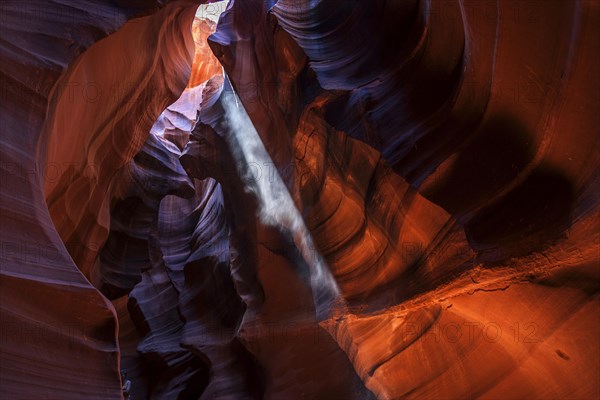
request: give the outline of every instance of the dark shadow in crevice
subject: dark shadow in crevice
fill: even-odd
[[[423,194],[429,199],[449,212],[464,225],[467,238],[473,249],[477,251],[481,262],[492,263],[529,254],[543,249],[560,237],[571,224],[576,194],[572,183],[561,171],[549,165],[539,165],[519,185],[500,197],[501,192],[510,186],[533,160],[537,151],[536,139],[522,122],[512,115],[498,113],[487,118],[473,136],[459,152],[455,160],[440,180],[432,184]]]
[[[436,182],[430,189],[423,193],[429,199],[442,207],[460,220],[462,216],[490,199],[513,180],[533,160],[535,153],[535,142],[524,125],[511,115],[503,114],[499,114],[489,117],[460,151],[449,172],[444,176],[443,181]]]
[[[481,260],[491,262],[512,257],[524,256],[534,251],[540,251],[564,235],[565,230],[569,228],[572,222],[572,215],[575,199],[575,191],[571,182],[559,171],[551,167],[539,166],[520,184],[499,200],[481,210],[465,224],[465,232],[470,244],[479,254]]]

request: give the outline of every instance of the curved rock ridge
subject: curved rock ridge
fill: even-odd
[[[306,68],[307,58],[303,51],[286,32],[281,29],[271,15],[267,13],[270,2],[253,3],[249,2],[230,1],[228,8],[220,17],[217,31],[208,38],[209,45],[221,63],[237,95],[242,103],[280,175],[286,184],[293,182],[294,177],[293,164],[293,147],[290,138],[295,131],[298,120],[306,101],[311,99],[319,89],[310,78],[315,74]]]
[[[73,102],[82,102],[82,96],[94,96],[93,87],[83,87],[84,80],[68,85],[59,79],[67,67],[94,43],[119,29],[129,18],[155,12],[161,2],[141,2],[121,1],[117,4],[94,3],[83,5],[79,3],[30,1],[25,4],[21,2],[3,2],[0,6],[1,21],[0,62],[1,87],[0,138],[1,215],[0,312],[2,331],[0,347],[0,388],[3,398],[28,398],[95,399],[120,398],[119,357],[116,339],[116,317],[114,309],[88,282],[74,263],[54,226],[46,205],[43,183],[56,179],[65,169],[61,159],[45,160],[46,141],[40,139],[47,111],[54,107],[59,93],[73,93]],[[142,20],[148,34],[152,32],[149,21],[158,29],[161,16]],[[75,131],[69,141],[74,144],[79,134],[90,132],[89,127]]]
[[[288,178],[288,185],[312,233],[319,252],[323,253],[344,292],[344,279],[356,287],[345,294],[347,298],[372,292],[374,288],[384,284],[397,285],[394,277],[399,278],[404,270],[412,268],[429,275],[428,280],[420,283],[412,282],[412,290],[432,284],[443,274],[431,265],[419,269],[419,264],[432,263],[425,252],[436,253],[434,263],[445,264],[445,273],[457,272],[468,264],[470,250],[464,239],[460,239],[460,227],[453,228],[450,215],[423,198],[382,164],[378,167],[379,155],[370,148],[355,141],[345,141],[345,134],[334,135],[322,116],[313,119],[310,110],[316,108],[329,108],[336,100],[335,96],[326,96],[315,100],[313,105],[307,105],[321,89],[315,83],[315,76],[307,69],[306,58],[286,33],[280,29],[271,29],[266,17],[255,16],[255,23],[241,28],[247,32],[250,26],[262,37],[272,31],[274,38],[265,40],[263,53],[269,51],[281,56],[282,70],[272,68],[273,76],[266,76],[266,80],[285,80],[288,91],[282,91],[277,87],[260,87],[263,97],[277,106],[268,112],[270,121],[276,121],[286,128],[287,136],[262,123],[266,118],[264,105],[253,97],[259,94],[244,90],[247,82],[254,79],[261,64],[268,61],[260,58],[250,63],[228,65],[228,60],[237,60],[230,52],[247,52],[252,42],[228,35],[228,25],[236,22],[236,12],[245,15],[251,12],[244,3],[236,3],[220,18],[225,32],[218,31],[209,39],[217,55],[221,55],[224,67],[269,152],[273,149],[277,152],[282,147],[273,144],[272,137],[295,147],[295,154],[278,163],[277,157],[283,158],[281,152],[272,157],[282,177]],[[290,92],[300,96],[302,104],[290,104],[288,110],[282,109]],[[362,272],[370,278],[366,284],[354,279]],[[296,114],[293,110],[300,110],[304,107],[304,115]],[[389,299],[402,297],[401,290]],[[406,200],[400,201],[406,192]]]
[[[118,1],[112,4],[61,2],[5,2],[1,4],[0,184],[0,393],[8,398],[124,399],[118,370],[126,370],[134,399],[207,399],[600,398],[599,286],[600,278],[600,159],[598,151],[600,8],[594,0],[534,2],[447,0],[402,1],[230,1],[218,24],[194,16],[199,1]]]
[[[240,162],[238,142],[233,139],[223,102],[230,96],[221,89],[221,77],[207,84],[206,108],[200,109],[200,120],[181,158],[181,162],[190,175],[202,179],[211,176],[221,183],[225,209],[230,232],[231,274],[236,292],[244,302],[246,310],[233,333],[235,342],[241,343],[253,357],[248,359],[259,365],[249,371],[263,371],[252,380],[254,388],[268,398],[294,398],[304,394],[311,398],[351,398],[355,396],[370,397],[335,344],[317,324],[311,292],[304,275],[306,268],[292,239],[280,227],[266,224],[257,218],[259,203],[256,192],[250,189],[256,182],[256,177],[243,173],[244,168],[238,168],[235,163]],[[186,324],[205,334],[204,342],[195,334],[196,348],[205,348],[209,357],[213,358],[219,338],[212,325],[192,325],[189,319]],[[328,354],[328,360],[338,371],[337,377],[326,382],[318,378],[326,372],[327,365],[316,362],[322,354]],[[225,326],[220,331],[227,337]],[[228,291],[222,290],[219,297]],[[296,299],[290,304],[289,299]],[[257,383],[264,388],[256,387]]]
[[[235,336],[243,311],[242,304],[234,288],[230,273],[229,229],[219,185],[212,179],[197,180],[193,186],[178,161],[179,151],[173,142],[173,136],[167,135],[164,121],[175,121],[181,133],[188,135],[196,124],[196,116],[200,103],[207,105],[212,102],[220,76],[216,76],[209,81],[182,93],[179,99],[161,114],[142,149],[115,179],[115,205],[111,211],[111,233],[100,254],[98,278],[104,282],[100,288],[108,296],[113,298],[131,292],[128,298],[114,300],[120,307],[119,319],[125,327],[135,326],[135,334],[129,331],[119,337],[125,349],[121,355],[129,369],[127,377],[134,380],[132,395],[153,398],[197,397],[210,398],[261,398],[263,391],[260,367]],[[123,301],[128,301],[128,308],[123,308]]]
[[[324,257],[345,299],[367,298],[375,295],[392,305],[419,292],[434,288],[448,277],[473,267],[474,255],[461,228],[449,214],[423,197],[393,171],[374,149],[332,128],[324,121],[324,109],[331,100],[326,97],[320,97],[307,106],[299,122],[299,128],[294,138],[297,181],[305,220],[318,249]]]
[[[162,371],[155,378],[157,383],[141,389],[136,388],[135,395],[149,391],[149,398],[168,398],[193,396],[207,398],[261,398],[260,380],[252,378],[260,369],[234,336],[243,310],[240,299],[233,286],[230,274],[229,232],[219,185],[212,179],[196,180],[195,195],[188,199],[178,193],[164,197],[165,189],[161,193],[160,210],[152,209],[154,218],[150,224],[151,235],[145,243],[146,254],[152,259],[142,274],[142,281],[136,284],[129,298],[130,315],[143,339],[137,345],[137,352],[141,354],[141,359],[131,352],[125,355],[135,370]],[[166,178],[164,174],[148,175],[145,187],[146,195],[156,193],[155,184]],[[148,213],[138,208],[129,212],[137,218],[145,217]],[[153,141],[163,141],[160,137],[152,135],[144,147],[149,147]],[[141,374],[142,381],[148,377],[148,372]],[[176,154],[172,149],[170,155]]]
[[[155,119],[167,105],[177,98],[187,83],[193,51],[193,42],[189,29],[194,17],[192,3],[183,2],[170,5],[152,16],[132,21],[110,37],[92,46],[70,69],[62,82],[74,82],[82,86],[94,86],[98,91],[98,101],[71,101],[68,92],[57,93],[55,102],[46,123],[47,165],[66,165],[53,180],[45,180],[45,189],[48,206],[55,225],[75,262],[88,277],[99,249],[106,239],[109,227],[109,208],[112,179],[117,170],[127,164],[141,148]],[[104,71],[102,61],[109,52],[115,61],[109,75]],[[142,43],[149,46],[153,51],[130,60]],[[150,35],[154,42],[147,44]],[[89,132],[86,136],[79,132]]]
[[[206,83],[202,102],[199,112],[199,123],[193,131],[191,138],[183,152],[180,160],[188,175],[197,179],[213,178],[221,185],[224,195],[224,201],[230,205],[226,207],[230,226],[231,266],[231,273],[236,284],[237,292],[247,306],[253,309],[263,302],[262,290],[256,278],[257,264],[257,247],[256,230],[257,200],[252,194],[247,192],[245,183],[236,166],[236,161],[233,155],[234,151],[223,137],[227,134],[223,107],[220,100],[223,88],[223,77],[217,76]]]
[[[328,116],[334,126],[370,144],[382,152],[387,161],[411,182],[425,178],[452,149],[452,142],[459,143],[461,133],[480,118],[487,101],[485,87],[479,97],[469,96],[462,109],[452,110],[455,103],[462,104],[459,92],[465,70],[482,85],[491,77],[490,62],[480,62],[493,55],[493,41],[495,16],[493,8],[483,21],[477,20],[479,41],[485,45],[466,49],[465,36],[469,35],[469,21],[463,13],[465,8],[478,5],[461,6],[461,2],[437,0],[396,2],[375,1],[371,3],[322,1],[315,6],[309,1],[289,1],[281,0],[274,6],[273,11],[281,27],[291,34],[306,53],[322,87],[333,90],[344,90],[346,95],[337,102],[335,109]],[[473,73],[471,63],[476,59],[477,71]],[[485,41],[492,39],[491,50]],[[456,127],[449,125],[444,121],[453,121]],[[427,148],[418,145],[427,142]]]
[[[491,269],[480,265],[455,280],[382,312],[370,314],[351,312],[322,323],[348,354],[365,384],[380,398],[444,398],[449,392],[454,399],[469,396],[488,398],[554,397],[559,398],[577,397],[586,398],[594,395],[598,388],[591,380],[600,365],[597,356],[597,342],[592,333],[600,326],[591,316],[598,312],[598,290],[597,245],[580,245],[588,228],[585,223],[574,227],[566,240],[546,252],[512,260],[509,264]],[[560,370],[560,383],[556,377]]]
[[[339,316],[321,322],[345,351],[368,388],[380,398],[477,396],[487,394],[514,397],[563,397],[572,391],[583,397],[595,395],[600,389],[591,377],[598,372],[598,344],[572,367],[587,378],[579,385],[569,371],[555,387],[539,384],[556,372],[538,375],[519,366],[546,364],[554,371],[568,369],[554,358],[566,360],[570,351],[581,354],[585,345],[572,345],[560,323],[565,314],[554,310],[560,297],[566,295],[565,306],[577,312],[578,329],[596,331],[597,323],[588,320],[597,308],[598,267],[596,214],[598,201],[589,196],[596,192],[598,159],[588,151],[598,143],[591,133],[596,125],[590,112],[599,99],[581,86],[586,79],[571,62],[585,70],[599,61],[590,59],[592,45],[597,44],[592,22],[600,16],[591,3],[555,2],[549,9],[532,14],[530,6],[516,10],[507,2],[497,2],[482,16],[470,2],[425,2],[414,10],[394,10],[415,18],[402,42],[409,49],[396,58],[381,60],[377,55],[377,48],[348,40],[348,31],[354,29],[357,39],[386,28],[364,23],[367,4],[349,7],[327,0],[308,10],[309,2],[290,3],[279,1],[273,10],[279,21],[301,46],[323,87],[342,90],[330,101],[315,101],[325,109],[318,118],[306,111],[308,124],[293,111],[282,116],[288,87],[300,83],[311,91],[293,92],[301,109],[321,91],[311,83],[302,52],[288,40],[264,8],[260,13],[237,1],[223,15],[216,33],[209,40],[280,172],[305,215],[315,214],[312,233],[325,232],[314,242],[325,255],[335,276],[337,253],[349,256],[337,265],[348,284],[366,292],[377,284],[377,278],[365,273],[366,285],[360,283],[360,272],[374,261],[367,256],[361,264],[357,259],[369,246],[352,255],[352,243],[375,239],[363,233],[369,223],[362,210],[378,203],[361,205],[356,194],[367,193],[370,200],[369,171],[375,169],[375,189],[389,178],[401,194],[406,184],[382,167],[363,168],[378,163],[367,147],[362,155],[343,134],[334,134],[330,153],[322,154],[331,139],[331,124],[379,148],[397,171],[426,194],[457,217],[460,222],[448,237],[439,236],[430,261],[452,257],[457,264],[443,262],[429,270],[425,257],[405,271],[397,261],[389,266],[405,274],[399,282],[388,281],[384,274],[379,284],[392,283],[379,300],[364,295],[338,311]],[[424,361],[419,379],[399,380],[403,365],[411,365],[420,355],[435,352],[435,346],[422,341],[428,333],[446,329],[460,327],[459,335],[477,325],[479,337],[462,342],[442,336],[442,351],[450,351],[436,367]],[[519,334],[512,336],[517,345],[496,345],[481,334],[495,328],[505,335],[517,326],[527,326],[527,341]],[[388,134],[398,145],[381,145],[381,141],[352,131],[357,127]],[[556,274],[577,281],[560,284],[552,277],[556,297],[541,294],[549,276]],[[391,217],[397,208],[383,206],[386,235],[397,232]],[[279,85],[263,85],[255,91],[244,91],[261,72],[263,81],[286,82]],[[514,49],[536,65],[525,72],[508,49]],[[498,361],[497,368],[478,368],[481,352]],[[465,224],[468,241],[478,254],[474,264],[469,262],[471,250],[461,238],[461,224]],[[301,150],[295,157],[307,165],[299,168],[286,150],[291,143]],[[417,220],[418,230],[437,220],[431,211]],[[575,129],[574,136],[556,134],[556,122]],[[558,44],[547,52],[537,42],[551,38]],[[269,65],[268,58],[286,54],[286,63]],[[564,151],[582,146],[577,163]],[[529,304],[535,296],[549,300],[534,310]],[[343,170],[355,162],[363,169],[345,176]],[[443,84],[427,82],[432,67]],[[579,105],[582,114],[565,112],[562,107]],[[454,311],[448,297],[466,301]],[[460,346],[482,348],[479,352],[464,353]],[[479,307],[497,297],[498,304],[488,309]],[[580,87],[588,96],[576,96],[572,86]],[[509,288],[515,302],[498,293]],[[553,69],[552,59],[565,63],[566,67]],[[417,307],[425,309],[406,317],[406,310]],[[399,259],[420,253],[409,248]],[[414,108],[415,113],[401,111],[399,104]],[[480,376],[481,383],[472,384],[470,376]],[[522,314],[510,311],[522,303]],[[379,120],[373,129],[366,118]],[[360,124],[347,122],[349,118],[363,120]],[[441,220],[450,216],[439,208]],[[549,350],[553,345],[571,350]],[[556,24],[566,29],[557,33]]]
[[[107,241],[99,253],[93,272],[93,282],[107,298],[115,299],[128,293],[141,279],[141,271],[151,268],[148,247],[148,239],[152,230],[157,223],[160,202],[166,195],[175,195],[190,199],[195,193],[195,187],[183,169],[178,160],[180,153],[176,146],[162,138],[151,134],[140,151],[128,165],[119,171],[114,179],[118,184],[115,189],[111,210],[110,229]]]
[[[584,71],[599,62],[589,51],[598,43],[593,26],[598,14],[593,2],[556,1],[542,11],[533,3],[523,4],[501,1],[480,4],[464,1],[385,2],[377,1],[373,3],[322,1],[316,4],[306,1],[295,2],[282,0],[272,7],[280,26],[290,33],[306,53],[321,85],[329,89],[342,89],[345,93],[326,114],[329,123],[378,149],[397,172],[431,199],[467,224],[467,233],[472,244],[493,259],[522,255],[559,235],[570,224],[576,195],[592,184],[594,178],[589,163],[598,165],[589,149],[598,145],[591,132],[594,118],[591,112],[598,99],[592,92],[599,82]],[[580,156],[573,157],[575,147],[583,150]],[[497,241],[502,241],[504,249],[498,250]],[[551,218],[540,215],[544,209]],[[486,232],[496,231],[492,239]]]
[[[137,351],[142,355],[145,365],[149,371],[149,376],[152,380],[149,390],[148,398],[154,399],[173,398],[197,398],[202,392],[206,384],[207,376],[206,367],[202,359],[194,355],[180,346],[179,342],[183,325],[178,309],[178,293],[164,264],[159,244],[155,242],[151,246],[153,253],[152,268],[142,273],[142,281],[130,293],[128,304],[129,313],[142,339],[137,345]],[[160,304],[160,308],[153,305]]]
[[[207,365],[210,369],[210,378],[201,398],[262,398],[260,368],[235,336],[244,311],[244,306],[234,287],[230,265],[233,261],[230,246],[230,231],[221,186],[212,178],[195,181],[198,195],[193,202],[169,196],[161,206],[161,215],[168,216],[158,227],[165,259],[174,286],[179,294],[179,312],[185,324],[180,339],[181,346],[208,361]]]
[[[162,112],[153,125],[151,131],[152,134],[163,137],[177,146],[181,151],[189,140],[190,133],[195,126],[196,122],[198,109],[201,102],[201,94],[204,86],[200,85],[191,89],[186,88],[181,95],[179,99],[169,106]]]

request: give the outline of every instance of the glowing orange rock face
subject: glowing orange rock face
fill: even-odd
[[[221,65],[210,49],[207,42],[207,37],[216,31],[216,23],[207,19],[202,19],[195,17],[192,27],[192,33],[195,44],[195,54],[190,79],[187,87],[191,88],[199,85],[213,76],[221,73],[222,69]]]
[[[0,98],[0,398],[121,399],[120,369],[127,370],[133,398],[333,399],[364,400],[412,398],[600,398],[599,283],[600,158],[598,154],[598,59],[600,10],[596,0],[536,2],[450,0],[345,2],[339,0],[256,2],[233,0],[218,24],[193,16],[198,4],[191,0],[142,2],[164,7],[128,14],[118,9],[85,10],[37,0],[39,16],[6,2],[1,5]],[[298,210],[270,201],[272,208],[299,211],[317,252],[333,277],[341,302],[319,295],[306,259],[285,225],[261,220],[256,181],[272,182],[277,173],[288,188]],[[236,92],[236,110],[243,106],[271,159],[257,164],[239,156],[254,145],[228,114],[221,93],[232,96],[228,81]],[[123,8],[133,0],[118,0]]]

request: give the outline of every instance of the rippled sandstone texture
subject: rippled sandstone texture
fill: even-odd
[[[413,1],[235,1],[231,2],[217,25],[193,19],[197,3],[191,1],[88,3],[6,2],[2,4],[1,75],[1,288],[0,393],[8,398],[121,398],[119,368],[127,369],[135,398],[172,399],[268,398],[273,399],[522,398],[600,398],[599,278],[598,93],[600,7],[595,0],[534,2],[445,0]],[[282,180],[337,288],[324,294],[314,266],[284,222],[267,220],[255,182],[262,179],[273,185],[275,172]],[[243,136],[236,135],[228,110],[232,97],[229,82],[237,94],[236,107],[244,106],[273,163],[265,165],[239,164]]]

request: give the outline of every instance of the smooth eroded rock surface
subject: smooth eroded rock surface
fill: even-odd
[[[600,270],[599,121],[600,8],[595,0],[535,2],[447,0],[401,1],[280,0],[215,2],[196,14],[199,0],[124,2],[4,2],[0,7],[1,145],[0,180],[0,397],[20,399],[236,399],[600,398],[599,288]],[[209,7],[223,11],[217,23],[203,18]]]

